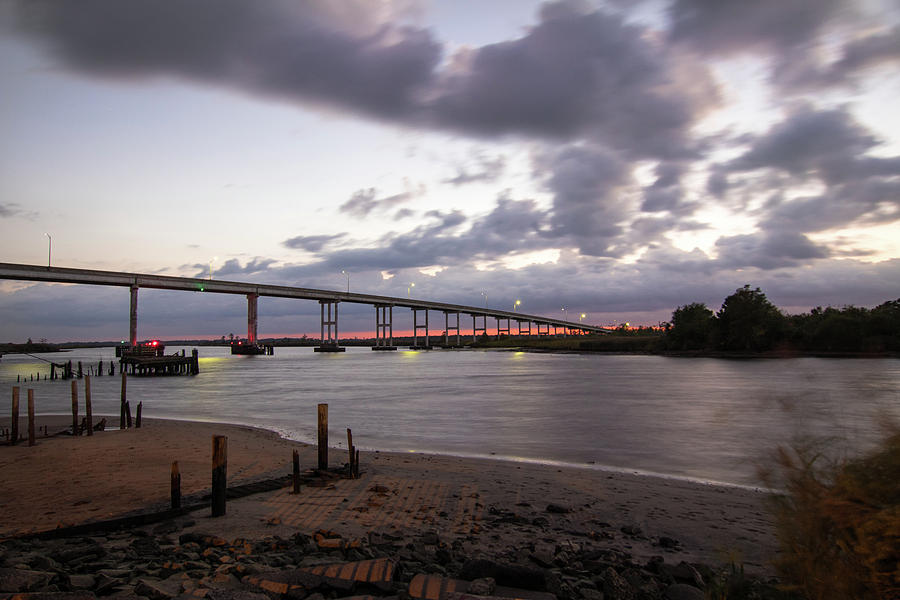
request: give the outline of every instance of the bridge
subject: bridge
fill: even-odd
[[[296,287],[206,279],[33,265],[0,263],[0,279],[125,287],[130,288],[130,345],[137,345],[138,293],[140,288],[243,295],[247,298],[248,344],[257,344],[258,298],[263,296],[318,301],[320,305],[321,339],[316,351],[337,352],[344,350],[338,343],[338,304],[343,303],[369,304],[375,308],[375,350],[396,350],[393,341],[393,311],[395,307],[412,309],[413,315],[413,348],[429,348],[429,311],[443,313],[445,343],[451,345],[451,332],[455,333],[455,346],[461,346],[461,314],[472,317],[472,340],[476,340],[479,333],[486,334],[488,318],[496,319],[497,336],[511,334],[511,323],[516,321],[519,335],[549,335],[552,327],[555,335],[561,327],[563,333],[607,333],[607,329],[582,323],[508,311],[414,299]],[[419,345],[419,332],[423,333],[424,345]]]

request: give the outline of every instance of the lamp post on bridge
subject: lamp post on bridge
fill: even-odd
[[[48,238],[48,265],[47,263],[48,269],[51,265],[51,260],[52,242],[52,238],[50,234],[45,232],[45,234]]]
[[[513,306],[514,310],[514,312],[517,312],[517,308],[521,305],[521,300],[516,300]]]
[[[410,297],[411,290],[414,286],[415,288],[415,283],[413,282],[411,283],[410,283],[407,289],[408,300]]]
[[[350,289],[350,273],[345,270],[342,270],[341,273],[345,275],[346,275],[347,283],[347,292],[349,295]]]
[[[216,255],[210,259],[209,264],[209,279],[211,280],[213,277],[213,264],[217,259]]]
[[[484,298],[485,302],[485,307],[487,310],[488,306],[488,295],[486,291],[482,291],[481,294]]]

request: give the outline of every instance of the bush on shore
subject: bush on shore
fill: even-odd
[[[875,600],[900,598],[900,428],[896,427],[878,448],[861,457],[829,462],[813,447],[779,449],[777,456],[778,472],[786,493],[773,497],[772,504],[780,550],[775,565],[785,586],[811,600],[850,599]],[[764,481],[771,486],[775,473],[762,474]]]

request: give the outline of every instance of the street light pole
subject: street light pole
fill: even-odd
[[[488,295],[486,291],[482,291],[481,294],[484,297],[485,301],[485,307],[487,310],[488,306]]]
[[[517,309],[520,304],[521,306],[521,300],[516,300],[516,302],[514,304],[514,312],[517,312]]]
[[[52,238],[49,233],[44,232],[46,233],[45,234],[48,238],[48,269],[51,265],[51,261],[52,243]]]
[[[217,259],[217,257],[212,257],[209,262],[209,279],[212,280],[213,276],[213,264]]]
[[[345,274],[347,279],[347,293],[349,293],[350,289],[350,273],[346,272],[346,270],[341,270],[342,274]]]
[[[415,284],[413,281],[408,287],[407,291],[408,299],[410,298],[410,294],[411,290],[415,285]]]

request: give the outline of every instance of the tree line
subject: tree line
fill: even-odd
[[[777,350],[836,353],[879,353],[900,351],[900,299],[888,301],[872,309],[848,306],[842,308],[816,307],[806,314],[786,315],[770,302],[760,288],[751,289],[749,285],[744,285],[726,298],[720,310],[715,313],[704,304],[697,302],[678,307],[672,314],[671,322],[666,324],[663,345],[667,351],[720,351],[746,353],[756,353]]]

